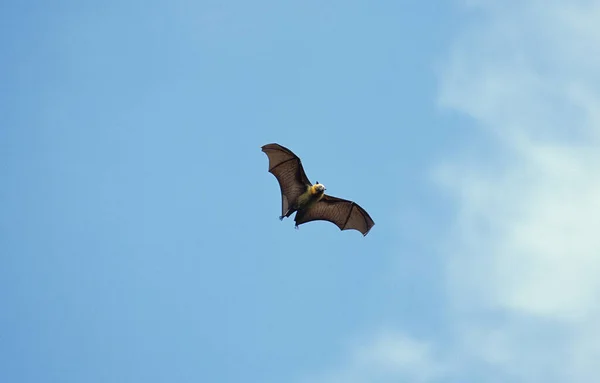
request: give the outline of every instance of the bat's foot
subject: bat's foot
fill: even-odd
[[[295,229],[298,230],[299,230],[299,225],[295,225]]]

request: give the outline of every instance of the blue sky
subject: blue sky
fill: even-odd
[[[536,0],[513,2],[332,1],[274,2],[110,1],[102,2],[3,2],[0,6],[1,85],[0,106],[0,298],[0,382],[455,382],[460,381],[589,382],[598,372],[593,361],[600,353],[589,339],[600,339],[599,308],[593,298],[600,290],[591,270],[600,270],[599,244],[591,228],[597,223],[600,159],[594,150],[598,145],[598,71],[586,57],[600,35],[593,21],[600,9],[594,2],[570,1],[548,7]],[[302,158],[309,179],[324,183],[332,195],[354,200],[367,209],[377,224],[367,237],[318,221],[294,230],[293,220],[278,221],[281,194],[260,147],[272,141],[288,147]]]

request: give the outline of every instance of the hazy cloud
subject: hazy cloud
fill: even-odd
[[[454,195],[456,214],[441,250],[446,260],[446,279],[439,288],[447,291],[449,333],[454,334],[452,342],[429,339],[421,342],[397,333],[376,333],[371,341],[353,348],[344,364],[323,377],[321,382],[398,382],[401,377],[410,381],[547,382],[595,382],[600,372],[600,236],[600,55],[600,1],[569,0],[553,1],[537,0],[503,1],[470,0],[459,2],[472,16],[472,22],[465,25],[440,66],[439,106],[470,116],[479,132],[489,137],[480,148],[456,148],[464,153],[441,163],[433,172],[443,192]]]
[[[306,383],[369,383],[376,382],[380,383],[404,381],[417,382],[431,382],[443,375],[446,368],[430,344],[410,337],[398,332],[383,329],[371,337],[360,341],[355,341],[349,348],[348,354],[344,356],[342,364],[333,368],[319,376],[310,378]]]
[[[449,161],[436,170],[438,179],[456,197],[457,215],[448,246],[449,299],[460,314],[458,325],[473,363],[482,362],[519,381],[594,382],[600,370],[592,361],[600,359],[600,339],[599,297],[600,293],[600,237],[596,233],[600,223],[600,66],[600,24],[591,21],[600,18],[600,1],[535,1],[518,2],[477,2],[480,20],[467,28],[467,33],[456,41],[441,77],[439,105],[467,114],[496,141],[491,151],[499,154],[485,164],[472,157],[469,161]]]

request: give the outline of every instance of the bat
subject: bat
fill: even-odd
[[[354,229],[366,236],[374,225],[374,221],[364,209],[354,202],[325,194],[326,187],[317,181],[314,185],[310,182],[306,175],[299,157],[290,150],[276,143],[271,143],[261,147],[262,151],[267,155],[269,163],[268,171],[276,177],[280,187],[282,199],[282,214],[279,219],[290,217],[295,212],[294,220],[296,229],[301,225],[308,222],[320,220],[328,221],[334,224],[341,230],[347,230]]]

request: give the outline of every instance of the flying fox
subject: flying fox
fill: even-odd
[[[276,143],[272,143],[262,146],[262,151],[267,155],[269,162],[269,172],[275,176],[279,184],[282,198],[282,214],[279,219],[287,218],[294,214],[295,228],[302,224],[313,221],[322,220],[332,222],[341,230],[347,230],[354,229],[366,236],[374,225],[374,221],[364,209],[354,202],[325,194],[326,187],[317,181],[314,185],[310,182],[306,175],[299,157],[290,150]]]

